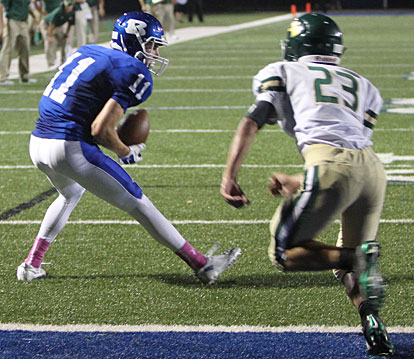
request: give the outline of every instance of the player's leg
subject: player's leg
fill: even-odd
[[[111,158],[103,154],[98,147],[78,142],[66,143],[66,150],[68,161],[67,174],[87,190],[109,203],[126,212],[138,221],[151,235],[156,241],[170,249],[186,262],[198,275],[203,282],[212,283],[220,273],[231,266],[237,259],[241,252],[239,248],[235,248],[219,256],[204,256],[194,248],[181,235],[177,230],[162,214],[144,194],[139,186],[121,166]],[[206,267],[210,268],[209,274],[204,271]]]
[[[20,35],[16,44],[16,49],[18,53],[18,61],[19,75],[22,82],[29,82],[29,64],[30,42],[30,35],[28,25],[26,22],[21,22],[19,32]]]
[[[164,5],[165,9],[165,15],[164,13],[165,22],[168,23],[167,30],[169,34],[172,38],[175,38],[175,25],[174,10],[174,6],[171,2],[170,4],[166,4]]]
[[[394,349],[384,324],[378,314],[385,294],[381,276],[378,267],[379,246],[375,241],[385,194],[386,178],[383,166],[370,148],[365,148],[360,155],[363,159],[358,162],[367,162],[365,168],[358,168],[358,175],[366,178],[366,185],[363,189],[358,200],[343,213],[341,229],[339,235],[337,245],[343,247],[349,247],[354,248],[362,244],[361,253],[362,261],[358,273],[338,270],[334,271],[335,275],[344,285],[348,296],[360,314],[362,327],[366,340],[369,355],[389,355],[393,353]]]
[[[44,46],[44,50],[46,57],[48,67],[52,67],[55,65],[56,59],[56,52],[54,46],[54,42],[50,42],[49,40],[48,31],[48,25],[44,19],[45,18],[43,18],[40,23],[40,30],[42,35]]]
[[[371,262],[371,267],[365,269],[375,270],[365,277],[370,281],[371,289],[371,297],[367,298],[366,290],[361,293],[360,273],[354,271],[334,270],[335,275],[342,283],[345,287],[346,293],[357,310],[360,316],[362,328],[366,339],[368,352],[369,355],[389,355],[393,353],[394,349],[384,324],[379,315],[379,308],[381,305],[385,294],[381,276],[378,270],[376,261],[378,254],[378,247],[376,241],[368,240],[363,244],[371,246],[375,252],[375,262]],[[362,203],[356,205],[354,213],[350,214],[353,208],[346,212],[343,217],[343,235],[340,234],[337,245],[342,246],[344,245],[354,247],[363,241],[364,235],[368,235],[368,238],[375,238],[376,229],[378,225],[379,220],[377,215],[361,216],[361,210],[366,202]],[[358,232],[357,228],[364,228],[363,232]]]
[[[65,226],[71,213],[80,200],[85,189],[68,177],[57,172],[54,167],[64,156],[64,141],[40,139],[32,136],[30,143],[30,155],[32,160],[35,165],[46,174],[49,180],[59,193],[58,197],[49,207],[45,215],[33,245],[26,259],[17,270],[17,276],[19,280],[31,280],[41,278],[46,275],[45,271],[41,268],[42,261],[50,245]]]
[[[384,295],[382,280],[379,270],[377,261],[379,253],[379,247],[375,239],[378,227],[382,205],[380,203],[377,208],[370,207],[368,198],[363,196],[344,212],[342,218],[341,230],[338,238],[337,245],[344,248],[357,248],[359,253],[358,262],[352,271],[356,277],[356,284],[360,285],[360,277],[365,278],[369,277],[376,282],[373,287],[371,282],[362,284],[368,286],[369,295],[365,295],[365,299],[369,299],[374,307],[380,308]],[[334,272],[339,279],[344,278],[344,271],[338,270]],[[374,258],[368,258],[375,253]],[[358,302],[354,304],[358,306]],[[365,292],[364,288],[360,287]]]
[[[300,193],[293,197],[286,198],[279,207],[270,224],[271,238],[269,249],[269,257],[275,265],[286,271],[312,271],[338,268],[352,268],[354,257],[354,250],[345,249],[315,241],[314,238],[340,215],[346,205],[341,185],[342,177],[337,175],[338,171],[332,169],[333,164],[310,167],[305,173],[304,188]]]
[[[3,34],[2,41],[3,39],[2,47],[0,53],[0,82],[8,82],[7,79],[9,76],[12,57],[12,52],[16,44],[17,37],[17,33],[15,26],[15,21],[11,19],[5,19],[5,25],[3,29]]]
[[[86,45],[87,41],[87,20],[86,16],[87,12],[87,7],[83,5],[83,8],[75,11],[75,24],[76,40],[77,46],[78,48],[84,45]]]
[[[54,61],[56,61],[56,50],[59,46],[60,54],[60,60],[59,64],[61,64],[65,62],[66,58],[65,48],[67,39],[66,38],[65,33],[66,35],[67,24],[62,25],[62,26],[55,28],[54,33],[54,40],[55,38],[54,45],[54,50],[53,48],[54,54]]]
[[[188,21],[191,22],[193,21],[194,5],[194,1],[196,0],[188,0],[187,5],[187,9]]]
[[[90,31],[89,36],[89,43],[94,44],[96,44],[98,40],[99,28],[99,20],[98,5],[93,5],[95,6],[90,6],[91,15],[91,19],[88,20],[89,27]]]
[[[37,279],[46,276],[45,272],[41,267],[42,262],[47,250],[56,237],[62,230],[66,224],[71,213],[81,198],[84,191],[84,189],[76,183],[68,183],[64,184],[65,181],[59,181],[56,177],[52,180],[52,176],[51,181],[55,187],[60,193],[56,199],[49,207],[44,217],[39,231],[36,237],[32,247],[27,257],[18,270],[17,274],[18,280],[28,280]],[[67,179],[67,183],[71,180]]]
[[[202,0],[195,0],[197,11],[198,18],[200,22],[203,22],[203,15],[202,4]]]
[[[367,179],[360,203],[355,206],[353,212],[347,214],[345,219],[343,240],[345,245],[349,241],[351,245],[358,241],[361,246],[361,256],[362,262],[360,266],[356,284],[354,284],[355,292],[359,291],[359,299],[358,311],[361,317],[361,324],[367,344],[367,354],[372,355],[392,355],[395,351],[384,324],[379,315],[385,293],[381,275],[378,267],[379,245],[375,240],[380,220],[387,182],[386,176],[383,165],[371,148],[369,147],[361,151],[361,157],[366,165],[364,177]],[[355,233],[355,227],[361,231]],[[354,235],[357,239],[350,237]],[[358,300],[353,303],[358,304]]]

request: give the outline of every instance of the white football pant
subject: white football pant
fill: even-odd
[[[30,156],[35,166],[45,173],[49,180],[59,193],[57,199],[51,204],[46,213],[37,236],[52,242],[64,227],[71,213],[78,203],[86,189],[98,197],[128,213],[140,223],[157,241],[175,252],[184,246],[185,240],[175,228],[159,211],[143,193],[140,187],[118,163],[104,153],[97,147],[84,142],[39,138],[32,135],[30,142]]]

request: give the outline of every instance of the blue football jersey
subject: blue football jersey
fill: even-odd
[[[147,67],[139,60],[121,51],[110,49],[96,45],[87,45],[80,48],[70,56],[64,64],[60,66],[58,71],[45,90],[39,104],[39,118],[32,135],[43,138],[74,140],[82,140],[90,143],[94,143],[91,133],[91,124],[109,99],[114,99],[123,107],[124,111],[145,101],[152,92],[153,82],[151,74]]]

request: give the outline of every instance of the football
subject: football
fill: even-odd
[[[148,137],[150,129],[150,122],[148,113],[145,109],[141,109],[127,115],[120,123],[117,128],[117,132],[119,137],[124,144],[128,146],[143,143],[145,143]]]

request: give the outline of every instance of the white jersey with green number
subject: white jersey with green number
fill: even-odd
[[[371,138],[376,116],[380,112],[382,105],[382,99],[378,90],[365,78],[345,68],[335,65],[339,59],[334,57],[313,55],[301,57],[298,62],[278,62],[269,64],[254,77],[253,84],[253,90],[256,97],[256,102],[263,101],[270,102],[274,106],[276,113],[276,118],[267,120],[270,124],[278,122],[283,130],[296,139],[298,148],[302,152],[310,144],[321,143],[351,149],[359,149],[372,145]]]

